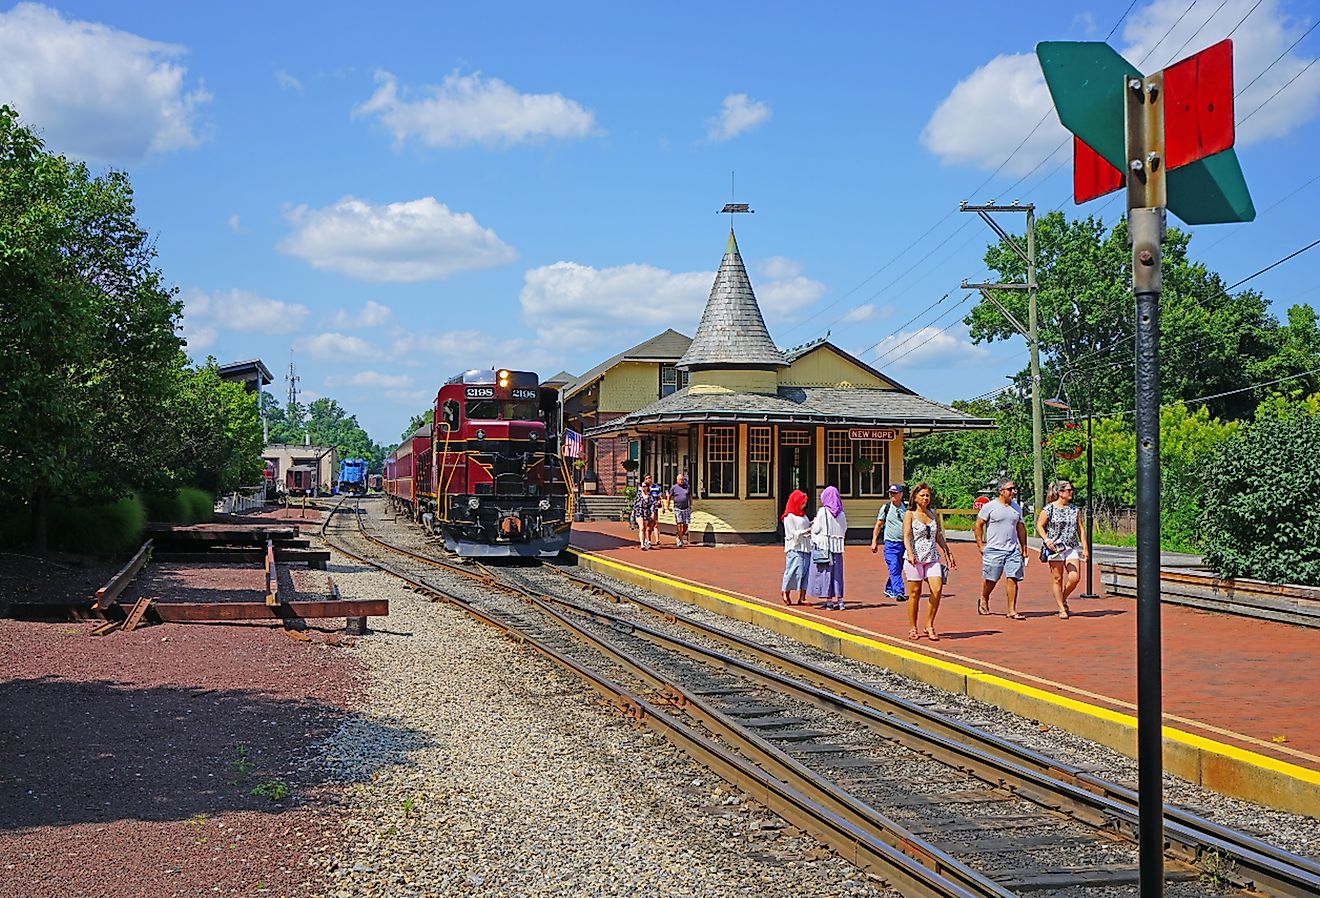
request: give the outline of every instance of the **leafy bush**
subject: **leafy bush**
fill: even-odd
[[[178,494],[178,498],[185,511],[183,522],[190,524],[209,522],[213,519],[215,501],[214,497],[206,491],[191,487],[183,487]]]
[[[135,493],[111,503],[93,506],[59,505],[51,508],[49,516],[49,533],[52,548],[101,556],[113,556],[139,544],[142,531],[147,521],[147,511],[142,499]]]
[[[1320,494],[1320,415],[1308,414],[1304,406],[1294,414],[1280,413],[1264,415],[1242,433],[1221,446],[1204,471],[1205,512],[1202,546],[1205,559],[1220,577],[1240,577],[1320,586],[1320,556],[1314,548],[1320,544],[1320,506],[1314,498]]]

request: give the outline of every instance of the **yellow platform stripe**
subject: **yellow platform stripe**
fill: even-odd
[[[604,556],[570,547],[569,552],[604,566],[622,570],[766,615],[837,638],[868,646],[883,653],[980,682],[992,684],[1032,699],[1061,707],[1124,727],[1136,728],[1137,720],[1133,716],[1022,683],[959,663],[947,661],[814,621],[799,614],[787,613],[769,605],[751,601],[696,583],[617,561]],[[1228,758],[1238,763],[1254,766],[1309,784],[1320,786],[1320,770],[1314,770],[1165,725],[1162,729],[1165,739]],[[1240,734],[1213,728],[1245,741],[1260,741]]]

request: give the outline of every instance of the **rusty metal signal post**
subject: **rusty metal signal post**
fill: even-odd
[[[1124,76],[1128,225],[1131,244],[1136,323],[1135,394],[1137,541],[1137,681],[1140,893],[1144,898],[1163,896],[1162,696],[1160,564],[1160,426],[1159,305],[1161,289],[1161,248],[1166,224],[1163,87],[1163,73],[1143,77]]]

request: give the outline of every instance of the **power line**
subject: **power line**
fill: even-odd
[[[1305,66],[1268,98],[1254,109],[1246,116],[1237,122],[1237,127],[1240,129],[1242,125],[1296,81],[1299,77],[1307,71],[1318,61],[1320,61],[1320,57],[1314,57]]]
[[[1137,68],[1140,69],[1160,45],[1164,42],[1183,19],[1200,0],[1193,0],[1178,18],[1174,22],[1161,38],[1151,48],[1142,58],[1137,64]]]
[[[1266,382],[1223,392],[1187,399],[1180,399],[1170,403],[1161,404],[1160,408],[1171,408],[1180,402],[1186,405],[1200,403],[1256,390],[1320,373],[1320,366],[1312,369]],[[1093,415],[1094,418],[1103,418],[1124,417],[1135,413],[1135,408],[1122,411]]]
[[[1235,26],[1229,32],[1225,39],[1231,38],[1236,31],[1255,11],[1261,4],[1264,0],[1257,0],[1257,1]]]
[[[1304,39],[1316,29],[1317,25],[1320,25],[1320,19],[1295,41],[1268,66],[1254,78],[1244,87],[1233,95],[1235,99],[1241,96],[1262,77],[1279,63],[1285,57]]]
[[[1224,7],[1229,0],[1221,0],[1220,4],[1202,24],[1174,53],[1165,65],[1166,69],[1173,62],[1177,60],[1182,52],[1205,28]]]

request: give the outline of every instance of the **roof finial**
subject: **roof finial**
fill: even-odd
[[[732,235],[734,230],[733,223],[733,214],[738,213],[749,213],[754,214],[754,210],[750,209],[748,203],[742,203],[730,202],[725,204],[723,208],[716,214],[722,214],[726,213],[730,215],[730,230]],[[731,172],[731,197],[736,198],[736,172]]]

